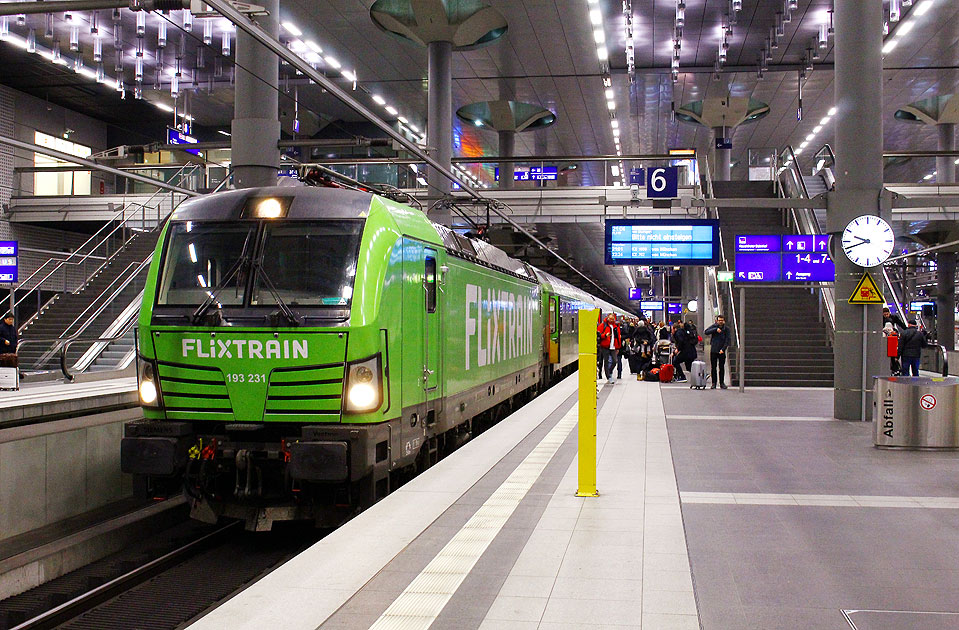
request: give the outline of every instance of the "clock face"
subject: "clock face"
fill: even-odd
[[[889,224],[881,218],[873,215],[863,215],[850,222],[846,227],[842,235],[842,247],[848,259],[858,266],[865,267],[874,267],[884,262],[891,254],[894,248],[895,236]]]

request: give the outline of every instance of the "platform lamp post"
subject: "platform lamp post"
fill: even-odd
[[[597,400],[597,355],[596,332],[599,321],[600,310],[579,310],[578,314],[579,334],[579,350],[578,379],[579,391],[578,414],[578,483],[576,497],[599,497],[596,482]]]

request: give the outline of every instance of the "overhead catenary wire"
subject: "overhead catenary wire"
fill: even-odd
[[[467,183],[462,181],[451,171],[431,157],[420,147],[397,131],[367,107],[353,98],[330,78],[318,71],[272,36],[267,33],[249,18],[239,11],[227,0],[207,0],[206,3],[239,28],[243,30],[265,47],[316,83],[322,86],[330,94],[361,115],[392,138],[408,151],[421,159],[452,182],[456,183],[462,191],[477,201],[488,201],[483,195]],[[546,246],[540,239],[491,204],[490,209],[508,223],[555,257],[594,287],[610,297],[608,293],[594,281],[559,254]]]

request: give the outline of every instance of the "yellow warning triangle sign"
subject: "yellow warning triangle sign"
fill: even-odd
[[[862,277],[848,301],[849,304],[884,304],[885,301],[876,283],[868,272],[864,272]]]

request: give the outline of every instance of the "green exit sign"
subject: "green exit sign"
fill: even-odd
[[[734,271],[717,271],[717,280],[720,282],[734,282]]]

